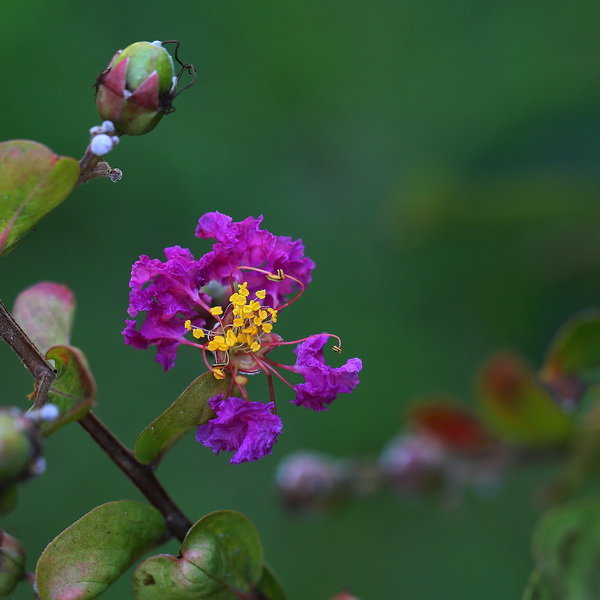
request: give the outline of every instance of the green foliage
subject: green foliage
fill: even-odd
[[[46,355],[47,359],[53,361],[57,372],[57,376],[48,394],[48,401],[54,404],[59,408],[60,414],[58,418],[51,422],[41,424],[40,429],[45,436],[49,435],[59,428],[84,416],[93,407],[96,389],[94,380],[84,355],[78,348],[71,346],[56,346],[49,349]]]
[[[286,597],[282,588],[278,580],[270,568],[266,564],[263,568],[263,573],[256,589],[264,596],[266,600],[286,600]]]
[[[476,397],[481,406],[483,415],[489,428],[501,438],[512,443],[535,446],[555,445],[567,441],[572,434],[573,430],[572,420],[556,403],[548,392],[538,384],[533,372],[517,357],[507,354],[492,357],[484,366],[478,380],[476,392]]]
[[[546,357],[541,376],[543,381],[553,392],[557,397],[565,402],[573,403],[579,400],[589,384],[600,383],[600,311],[587,311],[570,319],[558,332],[552,342]]]
[[[165,537],[166,527],[163,517],[155,508],[142,503],[124,500],[104,504],[95,508],[58,535],[46,548],[38,560],[35,575],[40,600],[90,600],[99,596],[135,560],[151,548],[159,544]]]
[[[274,596],[267,596],[268,600],[280,600],[282,596],[280,589],[272,577],[263,574],[263,553],[258,533],[249,519],[239,513],[231,511],[218,511],[205,516],[191,528],[183,542],[179,556],[159,555],[147,559],[136,568],[133,577],[133,588],[135,600],[235,600],[242,597],[243,592],[251,592],[260,585]]]
[[[0,199],[0,255],[5,254],[34,226],[49,212],[65,200],[76,184],[79,174],[79,165],[75,159],[68,157],[59,157],[48,148],[40,143],[24,140],[18,140],[0,143],[0,189],[2,195]]]
[[[19,294],[15,301],[12,313],[14,318],[42,354],[54,345],[63,345],[69,343],[75,308],[75,299],[71,291],[66,286],[52,282],[40,282],[26,289]]]
[[[205,373],[194,380],[182,393],[169,408],[146,427],[137,438],[135,445],[135,455],[140,462],[147,464],[155,462],[183,435],[195,427],[206,422],[215,415],[208,405],[208,400],[212,397],[226,392],[228,384],[228,379],[218,380],[210,373]]]
[[[554,509],[547,513],[537,525],[533,540],[533,552],[537,566],[524,597],[525,600],[552,600],[562,598],[582,600],[594,600],[600,597],[600,572],[597,567],[600,562],[600,501],[596,498]]]

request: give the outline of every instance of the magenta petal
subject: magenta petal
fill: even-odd
[[[327,334],[312,335],[295,349],[297,359],[294,370],[305,378],[305,382],[294,386],[296,397],[292,402],[297,405],[306,407],[316,411],[324,411],[335,400],[340,393],[350,393],[359,383],[358,375],[362,368],[362,361],[357,358],[351,358],[343,365],[337,368],[327,365],[323,356],[322,349],[329,339]]]
[[[277,282],[267,280],[264,275],[256,272],[238,270],[240,266],[260,268],[273,273],[280,269],[285,273],[301,281],[305,287],[310,282],[314,263],[310,258],[304,256],[304,247],[301,240],[296,240],[283,236],[276,236],[266,230],[261,229],[262,217],[255,218],[249,217],[242,221],[234,222],[229,216],[216,212],[204,214],[199,220],[195,233],[196,237],[216,239],[212,250],[199,259],[206,279],[218,282],[222,285],[228,285],[231,278],[238,282],[247,281],[250,290],[267,289],[267,299],[265,303],[273,307],[280,306],[285,301],[285,297],[297,291],[299,285],[289,279]]]
[[[282,422],[279,416],[273,413],[274,403],[268,403],[254,402],[235,397],[227,397],[219,395],[209,399],[209,405],[217,415],[207,423],[199,426],[196,435],[196,440],[202,444],[212,449],[217,454],[224,450],[234,452],[230,460],[230,464],[238,464],[244,462],[257,460],[270,453],[273,446],[282,430]]]

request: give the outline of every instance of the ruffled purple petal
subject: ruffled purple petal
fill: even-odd
[[[188,317],[196,326],[204,326],[206,313],[198,301],[207,299],[200,291],[201,286],[205,283],[198,263],[189,250],[178,246],[165,248],[165,262],[143,255],[132,266],[130,285],[130,302],[128,310],[129,315],[133,317],[146,310],[146,314],[137,330],[135,321],[127,320],[123,332],[125,343],[138,349],[142,349],[152,345],[157,347],[156,360],[167,370],[173,367],[178,346],[184,341],[185,330],[183,323]]]
[[[212,449],[217,454],[224,450],[234,452],[230,460],[230,464],[238,464],[244,462],[257,460],[271,453],[271,449],[282,430],[282,422],[279,416],[272,413],[274,402],[266,403],[248,401],[237,397],[226,397],[222,394],[209,399],[209,405],[217,415],[207,423],[199,426],[196,435],[196,440],[202,444]]]
[[[283,236],[276,236],[261,228],[262,216],[258,218],[249,217],[239,222],[234,222],[229,216],[216,212],[204,214],[199,220],[195,232],[196,237],[216,239],[212,251],[204,255],[200,260],[202,271],[206,279],[216,281],[223,285],[228,285],[231,277],[237,282],[247,281],[250,290],[267,289],[267,299],[264,303],[275,307],[280,306],[285,301],[285,297],[297,290],[298,285],[289,279],[278,282],[268,281],[263,274],[250,271],[241,271],[236,267],[245,266],[260,268],[273,273],[280,269],[299,280],[306,286],[311,280],[311,274],[315,264],[310,258],[304,256],[304,247],[302,241]]]
[[[296,397],[292,402],[297,405],[306,407],[316,411],[322,411],[327,409],[339,393],[350,393],[359,383],[358,375],[362,368],[362,361],[357,358],[350,358],[343,366],[335,368],[326,364],[322,350],[330,337],[326,334],[312,335],[305,341],[298,345],[295,351],[297,358],[294,370],[305,378],[305,382],[294,386]]]

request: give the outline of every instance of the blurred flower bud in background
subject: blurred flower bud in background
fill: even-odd
[[[336,503],[343,477],[342,469],[338,461],[327,455],[308,451],[303,451],[289,455],[280,462],[276,472],[276,487],[282,501],[287,508],[302,512],[316,512],[326,509],[332,504]]]
[[[382,471],[391,483],[401,492],[422,491],[435,489],[439,486],[441,473],[445,458],[443,449],[439,443],[430,436],[417,433],[408,433],[397,436],[388,443],[381,454],[379,462]]]
[[[150,132],[160,120],[164,114],[172,111],[172,103],[178,81],[175,71],[172,57],[163,46],[161,42],[148,42],[142,41],[133,44],[115,54],[107,67],[99,77],[97,83],[96,105],[101,118],[113,122],[117,134],[140,135]],[[194,68],[189,65],[182,65],[192,74]]]
[[[20,541],[1,529],[0,532],[0,595],[5,596],[11,593],[23,576],[25,568],[25,551]]]

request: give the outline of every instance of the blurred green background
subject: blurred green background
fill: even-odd
[[[201,255],[209,246],[192,236],[196,220],[205,211],[220,210],[237,219],[264,213],[266,227],[277,234],[301,237],[318,266],[310,290],[279,323],[284,335],[297,337],[329,329],[343,336],[346,357],[359,355],[365,363],[361,386],[322,415],[292,406],[278,390],[285,429],[272,455],[258,463],[233,467],[187,437],[172,451],[159,470],[161,480],[193,520],[214,509],[233,508],[250,515],[261,532],[267,556],[293,600],[326,599],[347,584],[361,600],[519,598],[530,569],[529,536],[539,512],[534,489],[549,473],[532,465],[511,474],[497,495],[488,499],[468,496],[456,512],[444,511],[434,499],[404,501],[388,494],[367,498],[325,519],[292,518],[278,506],[271,482],[277,463],[287,453],[304,447],[343,456],[375,455],[402,426],[402,411],[414,397],[444,391],[470,401],[473,374],[486,356],[498,349],[515,348],[537,365],[553,332],[572,312],[597,304],[600,291],[599,172],[598,4],[594,1],[385,1],[247,0],[89,3],[24,1],[3,4],[0,43],[2,81],[0,139],[35,138],[62,154],[81,156],[89,127],[98,123],[91,84],[115,51],[136,40],[182,39],[181,57],[197,66],[200,81],[176,101],[177,111],[148,136],[124,139],[109,161],[125,171],[121,184],[97,180],[79,189],[1,262],[1,297],[9,305],[20,290],[43,278],[69,284],[79,300],[73,344],[84,348],[98,382],[98,413],[127,443],[204,368],[194,353],[181,352],[175,369],[164,375],[150,351],[138,352],[122,344],[130,265],[141,252],[158,257],[165,245],[180,244]],[[46,543],[72,521],[103,501],[141,496],[75,425],[47,441],[48,474],[24,486],[18,508],[1,525],[27,543],[30,569]],[[24,405],[31,379],[6,347],[0,346],[3,403]],[[102,596],[110,600],[130,597],[126,577]],[[31,597],[23,585],[14,598]]]

